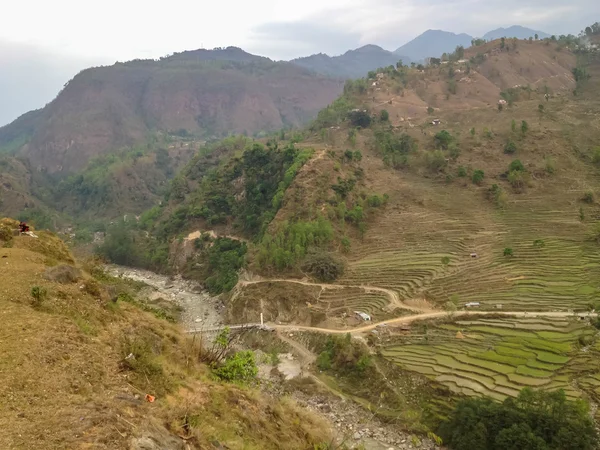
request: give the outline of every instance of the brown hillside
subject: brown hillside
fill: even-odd
[[[208,367],[197,362],[200,354],[199,340],[192,341],[176,326],[121,300],[112,301],[101,284],[84,272],[74,269],[66,247],[53,235],[41,232],[37,239],[28,236],[10,237],[0,233],[0,315],[2,322],[0,339],[0,449],[126,449],[139,450],[151,448],[189,450],[217,448],[240,449],[279,449],[284,441],[287,448],[302,450],[330,441],[327,426],[311,413],[298,407],[289,399],[266,398],[255,390],[217,381],[211,376]],[[112,283],[111,289],[135,294],[135,288],[103,276],[102,281]],[[0,232],[19,223],[0,219]],[[32,295],[34,286],[43,294],[37,304]],[[73,277],[57,278],[58,268]],[[145,393],[154,396],[155,402],[145,401]],[[62,266],[54,266],[58,261],[52,257],[60,257]]]
[[[34,128],[29,143],[22,148],[21,153],[29,157],[36,168],[52,173],[61,171],[68,172],[83,168],[91,157],[141,140],[153,129],[207,136],[216,136],[226,133],[250,133],[281,128],[286,125],[300,125],[335,98],[341,91],[342,81],[321,77],[289,63],[275,63],[263,58],[252,57],[250,61],[237,55],[223,57],[238,58],[232,61],[208,61],[210,54],[188,52],[158,61],[136,61],[85,70],[76,76],[65,88],[35,119],[35,126],[20,120],[0,130],[0,144],[7,146]]]
[[[427,106],[432,107],[436,110],[435,114],[445,111],[452,111],[495,106],[501,97],[501,92],[512,88],[520,90],[519,98],[532,99],[531,92],[548,87],[548,92],[558,95],[570,92],[576,86],[571,70],[575,67],[576,57],[566,49],[540,42],[517,41],[516,48],[513,40],[506,41],[505,49],[501,49],[501,41],[497,40],[478,47],[466,49],[464,62],[446,63],[438,67],[429,67],[422,71],[411,71],[407,75],[407,85],[403,87],[385,80],[370,80],[370,98],[365,105],[376,112],[384,108],[389,112],[392,123],[399,126],[403,121],[422,120],[427,116]],[[480,63],[468,61],[479,54],[482,59]],[[450,70],[454,70],[454,75],[450,77]]]

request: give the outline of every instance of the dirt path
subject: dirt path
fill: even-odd
[[[443,312],[437,311],[408,316],[400,317],[349,329],[332,329],[295,325],[274,325],[268,324],[268,326],[278,330],[301,331],[310,331],[330,334],[361,333],[370,331],[380,326],[399,324],[409,324],[413,322],[448,316],[449,312]],[[493,311],[459,311],[452,313],[452,317],[482,315],[488,315],[492,314],[497,315],[517,317],[555,317],[559,318],[570,317],[597,317],[597,313],[577,313],[577,314],[566,312],[529,312],[515,311],[511,312],[505,311],[501,312]]]
[[[289,279],[255,279],[253,280],[240,280],[236,287],[238,290],[235,295],[235,296],[239,295],[239,287],[254,284],[273,282],[284,283],[294,283],[306,286],[312,286],[319,287],[323,289],[333,289],[356,288],[362,289],[368,292],[380,292],[386,295],[390,302],[387,308],[393,311],[394,307],[413,311],[428,312],[434,311],[432,309],[406,305],[401,300],[397,293],[392,290],[384,288],[367,285],[345,285],[337,284],[317,283],[299,280]]]

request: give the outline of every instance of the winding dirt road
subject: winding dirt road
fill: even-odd
[[[283,283],[292,283],[309,286],[319,287],[323,289],[333,289],[356,288],[362,289],[368,292],[380,292],[386,295],[390,302],[388,306],[390,310],[394,307],[414,311],[429,312],[433,311],[432,309],[406,305],[401,300],[397,293],[392,290],[384,288],[367,285],[344,285],[338,284],[316,283],[306,281],[289,279],[257,279],[255,280],[240,280],[237,287],[256,284],[272,282]]]

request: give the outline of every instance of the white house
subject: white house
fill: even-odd
[[[354,311],[355,314],[358,320],[359,319],[365,321],[371,321],[371,316],[364,312],[356,311]]]

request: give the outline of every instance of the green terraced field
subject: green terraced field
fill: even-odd
[[[582,393],[572,387],[571,380],[578,370],[571,368],[571,360],[581,360],[578,339],[583,335],[595,335],[596,330],[587,324],[577,320],[529,319],[508,318],[499,319],[464,320],[427,328],[427,342],[419,341],[409,336],[401,339],[403,343],[387,346],[382,351],[383,356],[403,369],[421,374],[430,379],[445,386],[456,394],[473,395],[486,395],[496,399],[502,399],[508,396],[516,396],[523,387],[546,389],[564,389],[569,397],[580,397]],[[600,394],[600,372],[597,378],[589,376],[581,380]],[[465,339],[455,337],[458,329]]]

